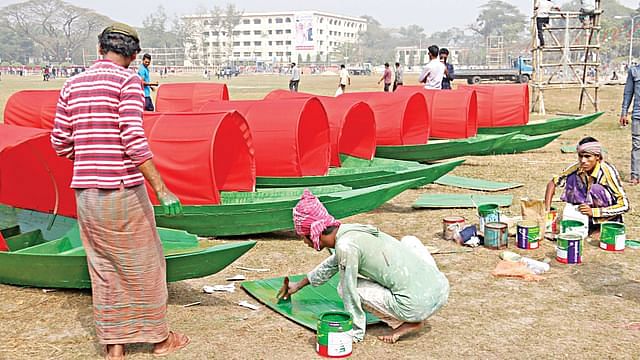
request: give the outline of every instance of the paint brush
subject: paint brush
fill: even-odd
[[[290,281],[288,276],[284,276],[283,284],[281,288],[278,292],[276,296],[277,296],[277,304],[289,302],[291,301],[288,291],[289,289],[289,283]]]

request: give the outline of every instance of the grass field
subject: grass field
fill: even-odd
[[[498,262],[498,252],[481,248],[462,254],[434,255],[452,285],[448,304],[428,321],[426,329],[393,345],[387,345],[368,335],[363,343],[354,345],[354,359],[575,359],[639,359],[640,331],[628,330],[623,325],[640,319],[640,250],[629,250],[619,254],[608,253],[598,249],[594,241],[585,244],[584,265],[566,266],[551,260],[551,269],[539,283],[494,278],[490,274]],[[254,249],[237,261],[237,265],[271,269],[266,273],[241,272],[233,265],[215,276],[169,284],[169,316],[172,328],[192,336],[192,344],[172,358],[179,359],[315,359],[315,334],[262,307],[256,311],[238,307],[238,301],[257,302],[241,290],[228,294],[206,295],[201,290],[203,285],[223,284],[226,277],[242,274],[252,279],[307,272],[326,257],[326,253],[315,253],[288,232],[248,237],[260,240]],[[91,294],[87,291],[58,291],[45,293],[40,289],[0,285],[0,359],[77,359],[100,358],[102,349],[95,340],[91,308]],[[575,154],[561,154],[560,146],[575,143],[586,134],[598,138],[608,150],[607,159],[619,169],[626,180],[629,173],[630,129],[617,126],[622,87],[602,87],[600,107],[607,114],[588,126],[570,131],[545,148],[524,154],[481,157],[470,157],[453,174],[502,181],[522,182],[526,186],[510,191],[516,200],[506,213],[520,215],[520,197],[542,198],[548,180],[575,159]],[[442,218],[449,215],[463,215],[470,221],[477,221],[472,210],[412,210],[411,205],[420,194],[442,192],[467,192],[435,185],[407,191],[375,211],[350,218],[346,221],[374,224],[394,236],[416,235],[426,244],[444,250],[456,250],[458,246],[440,239]],[[286,88],[288,79],[284,76],[246,75],[228,81],[231,99],[261,98],[273,88]],[[62,81],[41,82],[39,78],[3,78],[0,87],[0,104],[15,90],[33,88],[60,88]],[[573,90],[548,92],[547,112],[577,112],[578,91]],[[337,85],[337,77],[303,76],[300,91],[332,95]],[[625,218],[629,238],[639,238],[640,219],[634,205],[640,201],[637,188],[626,187],[633,208]],[[374,77],[354,77],[349,91],[381,90]],[[525,253],[537,259],[555,258],[554,243],[545,241],[540,249]],[[148,344],[129,347],[128,359],[152,359]],[[178,76],[160,81],[199,81],[196,77]],[[388,330],[383,326],[373,326],[367,334],[378,335]],[[200,306],[182,307],[196,301],[202,302]]]

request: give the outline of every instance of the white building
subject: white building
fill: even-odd
[[[229,27],[224,25],[225,15],[215,16],[210,14],[194,15],[182,17],[192,28],[188,42],[185,46],[185,66],[214,66],[228,63],[245,64],[300,62],[343,62],[349,55],[349,50],[354,46],[345,46],[345,44],[356,44],[360,33],[366,31],[367,24],[365,19],[314,11],[293,11],[289,12],[243,13],[240,17],[239,22],[229,34]]]

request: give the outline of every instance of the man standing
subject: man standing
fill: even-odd
[[[341,64],[341,69],[339,73],[339,87],[341,91],[341,93],[344,93],[347,85],[351,85],[349,73],[344,64]]]
[[[550,0],[536,0],[536,3],[534,7],[537,17],[536,24],[537,34],[539,41],[539,46],[544,47],[545,43],[544,38],[543,29],[549,25],[549,12],[553,10],[561,11],[561,9],[557,6]]]
[[[151,97],[151,93],[152,87],[158,86],[158,82],[151,83],[150,79],[150,75],[149,66],[151,63],[151,55],[146,53],[143,56],[143,60],[138,70],[138,74],[142,80],[142,84],[144,88],[145,105],[144,108],[145,111],[154,111],[154,106]]]
[[[403,68],[399,62],[395,62],[395,74],[394,78],[393,91],[395,91],[396,90],[398,86],[402,86],[403,84],[403,72],[404,72]]]
[[[378,84],[379,84],[384,81],[384,92],[389,92],[390,86],[391,88],[392,78],[392,70],[391,72],[390,66],[388,62],[387,61],[384,65],[385,69],[384,70],[383,76],[379,79]]]
[[[66,81],[60,93],[51,138],[52,145],[58,155],[67,157],[75,161],[71,186],[75,190],[79,226],[92,284],[93,313],[99,342],[106,346],[106,359],[124,359],[125,343],[154,343],[153,355],[164,356],[184,347],[191,341],[187,336],[169,331],[166,316],[168,294],[166,284],[165,261],[154,218],[154,212],[144,184],[146,178],[167,214],[176,215],[182,211],[178,198],[168,190],[156,168],[142,127],[143,93],[140,79],[136,73],[128,68],[140,51],[138,34],[131,26],[116,22],[103,30],[99,37],[99,49],[104,58],[97,61],[86,71]]]
[[[406,334],[420,330],[424,325],[425,320],[441,308],[447,301],[450,289],[448,280],[438,268],[431,254],[417,238],[412,236],[405,237],[400,241],[370,225],[350,224],[342,224],[331,216],[320,201],[306,189],[301,199],[292,212],[296,233],[304,238],[305,244],[319,251],[325,248],[334,248],[336,252],[320,264],[299,282],[285,282],[277,297],[286,299],[307,285],[320,286],[338,273],[340,278],[338,292],[344,303],[345,310],[351,314],[353,319],[353,342],[359,342],[364,339],[366,328],[365,310],[375,315],[394,330],[390,333],[378,338],[384,342],[393,343]]]
[[[579,19],[584,27],[592,26],[595,18],[596,2],[595,0],[581,0],[580,3],[581,4],[580,11]]]
[[[445,66],[445,71],[444,76],[442,82],[442,89],[452,89],[451,84],[455,77],[454,68],[452,64],[448,63],[449,52],[447,48],[441,48],[439,51],[440,60]]]
[[[289,84],[289,88],[291,92],[298,92],[298,88],[300,80],[300,73],[299,69],[296,64],[297,63],[291,63],[291,76]]]
[[[631,168],[630,185],[638,185],[640,182],[640,98],[640,66],[633,66],[629,68],[624,91],[620,121],[620,126],[625,126],[629,125],[628,114],[629,107],[633,98],[633,105],[631,123],[632,140],[631,161]]]
[[[425,89],[442,89],[442,82],[445,72],[445,66],[438,58],[439,52],[439,48],[435,45],[431,45],[428,49],[429,57],[430,61],[426,65],[422,73],[419,78],[419,82],[425,84]]]

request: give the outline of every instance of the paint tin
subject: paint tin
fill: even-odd
[[[557,252],[556,261],[567,264],[577,264],[582,263],[583,241],[582,237],[580,235],[571,233],[572,234],[561,234],[558,236],[557,247]]]
[[[581,236],[584,240],[588,235],[588,229],[587,225],[583,222],[578,220],[562,220],[560,224],[560,234],[575,234]]]
[[[491,223],[495,223],[500,222],[499,208],[499,204],[484,204],[479,206],[478,205],[479,225],[479,231],[484,233],[485,229],[484,228],[485,224]]]
[[[557,220],[558,212],[556,208],[552,207],[551,207],[550,211],[546,214],[545,228],[545,232],[548,233],[558,234],[558,227]]]
[[[453,240],[454,234],[464,228],[465,218],[458,216],[448,216],[443,219],[443,238],[446,240]]]
[[[624,251],[626,239],[625,226],[623,223],[615,222],[605,222],[601,224],[600,241],[599,245],[601,249],[608,251],[620,252]]]
[[[539,225],[535,222],[529,221],[522,221],[517,224],[517,232],[516,237],[517,243],[517,247],[521,249],[535,249],[539,248],[540,234],[540,229]]]
[[[484,246],[488,248],[495,249],[500,249],[508,247],[508,225],[505,223],[497,222],[485,223],[484,242]]]
[[[350,313],[339,311],[329,311],[320,315],[317,325],[317,343],[316,350],[319,355],[330,358],[343,358],[352,355],[352,317]]]

